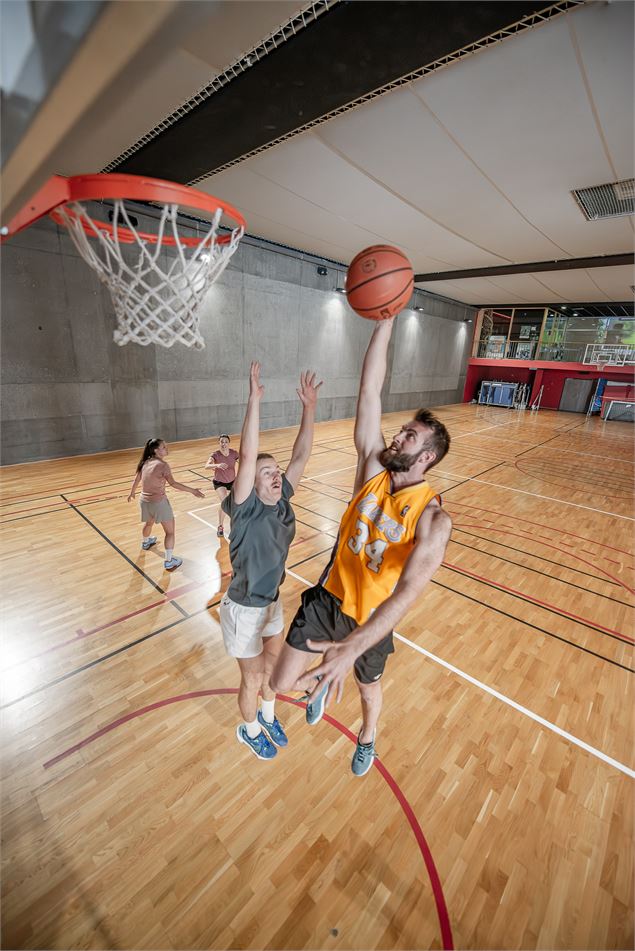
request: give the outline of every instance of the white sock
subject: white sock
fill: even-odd
[[[257,720],[251,722],[244,721],[244,725],[247,733],[249,737],[253,739],[257,737],[261,731],[261,727]]]
[[[165,560],[167,561],[171,561],[173,556],[173,549],[166,549],[165,552]]]
[[[264,719],[267,723],[273,723],[275,716],[274,710],[275,706],[275,697],[274,700],[267,701],[263,699],[261,703],[261,709],[262,715]]]

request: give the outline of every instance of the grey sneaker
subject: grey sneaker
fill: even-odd
[[[164,560],[164,569],[170,571],[174,570],[182,565],[182,559],[175,556],[173,556],[171,560]]]
[[[147,550],[157,543],[157,537],[151,536],[142,541],[142,546],[143,550]]]
[[[375,737],[374,735],[372,741],[366,744],[362,744],[358,736],[355,752],[352,759],[351,765],[351,769],[354,775],[359,776],[363,776],[370,770],[377,755],[375,751]]]
[[[311,701],[307,703],[306,710],[306,722],[310,725],[315,725],[320,721],[324,713],[329,688],[327,683]],[[307,700],[308,694],[303,699]],[[322,680],[321,676],[318,680]]]

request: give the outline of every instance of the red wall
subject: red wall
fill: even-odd
[[[464,395],[464,403],[476,398],[479,383],[483,380],[497,380],[508,382],[528,383],[533,372],[527,367],[514,367],[504,368],[500,366],[480,366],[476,367],[468,365]],[[501,360],[496,362],[500,364]]]
[[[568,363],[560,364],[544,361],[488,360],[473,357],[468,363],[464,396],[464,401],[468,402],[475,398],[479,382],[483,380],[497,380],[524,383],[533,380],[532,399],[537,393],[541,384],[544,388],[541,403],[541,408],[558,409],[566,378],[594,379],[602,378],[612,381],[627,384],[633,380],[633,367],[610,367],[602,371],[579,364]]]

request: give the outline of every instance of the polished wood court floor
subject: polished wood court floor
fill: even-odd
[[[2,571],[4,615],[2,846],[2,941],[5,948],[166,948],[377,949],[476,948],[624,949],[633,947],[632,819],[633,815],[633,426],[569,414],[454,405],[438,410],[454,437],[451,452],[429,479],[441,491],[455,526],[444,565],[403,622],[384,680],[385,699],[375,767],[362,780],[352,777],[349,765],[360,714],[354,685],[315,728],[305,726],[303,708],[288,697],[278,703],[291,743],[269,764],[257,760],[235,739],[237,667],[223,652],[217,605],[229,577],[228,544],[215,536],[217,498],[202,466],[215,439],[172,443],[169,458],[178,479],[205,489],[204,501],[171,490],[183,567],[172,575],[163,571],[162,546],[142,552],[137,506],[125,503],[139,450],[4,468]],[[294,502],[298,524],[282,592],[288,620],[305,585],[317,579],[333,543],[356,470],[351,420],[318,424],[313,455]],[[294,429],[265,432],[260,443],[283,463],[289,459]],[[384,417],[387,434],[409,417],[406,412]]]

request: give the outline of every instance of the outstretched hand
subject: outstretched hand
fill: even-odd
[[[317,374],[315,372],[307,371],[301,373],[300,382],[300,386],[297,390],[298,396],[305,407],[315,406],[317,401],[319,388],[323,385],[323,381],[316,383]]]
[[[322,663],[317,667],[310,670],[311,676],[321,678],[307,695],[310,701],[327,685],[328,691],[326,701],[327,707],[334,697],[337,703],[342,699],[345,680],[353,666],[356,659],[356,653],[346,641],[329,643],[325,650],[324,641],[313,641],[309,639],[305,642],[311,651],[323,652]]]
[[[250,397],[261,399],[264,394],[264,387],[260,382],[260,363],[257,361],[252,361],[250,368]]]

